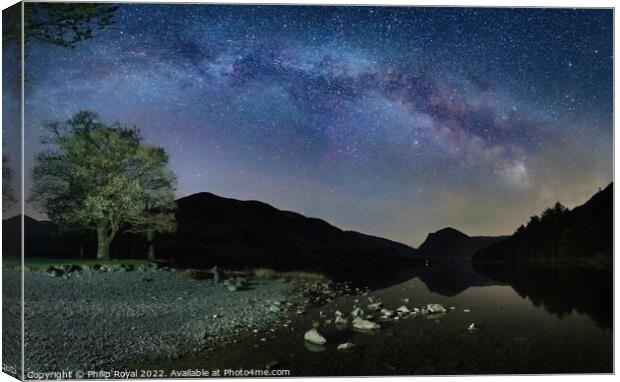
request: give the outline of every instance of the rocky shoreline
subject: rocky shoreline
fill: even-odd
[[[58,370],[94,370],[117,367],[134,363],[148,363],[176,359],[194,352],[215,351],[249,336],[264,342],[279,330],[306,318],[307,311],[320,308],[342,296],[357,296],[367,302],[368,306],[357,306],[349,313],[322,311],[315,324],[321,326],[333,323],[341,328],[349,326],[359,330],[379,330],[382,322],[393,321],[420,314],[446,312],[443,306],[434,304],[418,309],[403,305],[394,310],[385,309],[381,301],[373,299],[368,288],[354,287],[348,282],[337,283],[325,280],[266,279],[224,275],[216,268],[210,270],[159,268],[154,265],[104,264],[51,266],[42,271],[26,270],[26,294],[25,314],[26,324],[26,371],[44,372]],[[321,351],[324,339],[316,329],[312,329],[304,335],[310,351]],[[347,342],[339,345],[338,349],[352,349],[356,344]],[[5,277],[18,277],[17,270],[5,272]]]
[[[94,370],[121,365],[132,360],[174,359],[190,352],[237,341],[238,338],[290,322],[289,316],[303,310],[305,293],[312,294],[312,283],[277,280],[244,280],[244,289],[232,292],[226,283],[211,279],[198,280],[185,277],[182,271],[167,268],[114,266],[84,267],[78,270],[76,266],[50,267],[45,272],[25,271],[25,321],[26,371],[81,370]],[[19,279],[18,271],[5,269],[4,277]]]

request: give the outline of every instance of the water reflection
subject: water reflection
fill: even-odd
[[[442,266],[436,266],[422,267],[416,270],[416,276],[421,280],[431,292],[437,293],[447,297],[451,297],[459,294],[471,287],[475,287],[491,285],[496,285],[498,282],[483,274],[474,271],[470,263],[455,264]]]
[[[593,267],[564,265],[560,266],[526,265],[516,265],[508,266],[501,264],[474,264],[474,269],[482,274],[500,282],[510,284],[520,297],[529,299],[533,305],[538,307],[542,306],[548,312],[560,318],[566,317],[574,311],[586,314],[592,318],[600,328],[609,329],[613,327],[613,274],[611,268],[599,269]]]
[[[559,288],[566,283],[573,286],[578,281],[594,285],[594,281],[582,271],[571,273],[566,271],[518,270],[526,273],[502,277],[496,272],[478,272],[466,264],[403,268],[390,279],[381,281],[386,288],[375,288],[382,283],[378,281],[369,293],[341,296],[323,306],[311,307],[302,315],[294,314],[287,326],[275,325],[271,329],[239,338],[234,344],[223,344],[218,348],[193,353],[172,360],[142,361],[123,366],[150,369],[186,369],[199,364],[206,368],[220,368],[230,365],[246,369],[259,368],[275,360],[284,364],[296,376],[415,375],[490,374],[531,373],[611,372],[613,368],[613,338],[608,330],[596,325],[587,315],[598,315],[573,300],[593,292],[576,293],[569,287]],[[333,323],[336,310],[349,315],[355,307],[361,307],[368,314],[377,316],[367,305],[380,300],[387,309],[394,310],[403,305],[411,309],[431,303],[442,303],[449,311],[440,315],[411,315],[385,321],[378,317],[370,318],[381,325],[381,329],[373,332],[357,330],[350,325],[338,326]],[[303,341],[304,333],[316,323],[320,323],[320,333],[328,340],[324,346],[317,347]],[[355,349],[349,352],[339,351],[336,346],[347,342],[355,343]],[[473,323],[479,330],[467,330]],[[611,309],[611,300],[605,305]],[[557,294],[558,288],[566,293]]]

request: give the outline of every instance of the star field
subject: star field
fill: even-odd
[[[573,208],[612,180],[612,67],[612,10],[536,9],[170,5],[122,4],[116,15],[116,24],[71,50],[34,43],[26,48],[26,69],[33,83],[26,89],[27,171],[31,168],[44,121],[63,120],[80,109],[96,110],[104,121],[118,121],[139,127],[149,143],[164,146],[171,156],[171,167],[179,177],[178,197],[206,190],[226,197],[261,200],[281,208],[324,219],[344,229],[352,229],[416,245],[430,232],[450,225],[469,234],[509,234],[529,217],[558,200]]]

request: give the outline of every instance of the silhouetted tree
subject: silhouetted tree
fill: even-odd
[[[167,169],[168,156],[164,149],[143,144],[139,132],[134,128],[126,128],[117,123],[109,126],[98,121],[96,113],[81,111],[64,123],[51,123],[46,126],[51,135],[43,142],[54,147],[37,155],[34,176],[33,200],[39,202],[50,219],[61,226],[93,228],[97,233],[97,258],[108,259],[111,242],[120,231],[140,231],[167,232],[174,231],[176,226],[174,215],[174,194],[176,179],[173,173]]]
[[[12,182],[12,171],[8,163],[8,159],[4,154],[2,157],[2,196],[3,212],[11,205],[17,201],[14,192],[11,182]]]
[[[118,7],[111,4],[81,3],[24,3],[24,11],[23,30],[25,42],[36,40],[48,44],[70,48],[74,48],[78,42],[92,38],[95,31],[105,29],[114,23],[114,15]],[[8,15],[4,18],[8,24],[3,33],[5,43],[21,41],[22,27],[21,10],[19,5],[7,9]]]
[[[538,259],[584,259],[589,258],[610,259],[613,252],[613,184],[594,195],[587,203],[572,210],[568,209],[560,203],[544,210],[541,215],[532,216],[526,226],[520,226],[512,237],[492,245],[475,253],[473,257],[473,261],[492,260],[499,260],[508,261]]]

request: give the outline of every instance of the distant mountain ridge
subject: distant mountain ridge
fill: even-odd
[[[558,203],[555,207],[549,208],[539,216],[533,216],[528,224],[520,227],[513,235],[506,239],[476,252],[472,258],[473,262],[492,261],[500,261],[509,262],[535,260],[560,260],[595,259],[609,261],[613,255],[613,182],[604,189],[598,192],[582,205],[570,210],[566,209]]]
[[[171,263],[190,266],[266,267],[282,270],[303,270],[329,273],[370,272],[409,263],[419,263],[425,260],[440,263],[514,259],[518,253],[528,252],[540,257],[550,250],[559,256],[573,256],[567,250],[610,255],[612,251],[613,225],[613,187],[611,183],[606,189],[596,194],[584,205],[556,214],[546,211],[534,235],[534,228],[522,227],[515,235],[507,237],[470,236],[450,227],[430,233],[418,249],[390,240],[353,231],[344,231],[320,219],[308,217],[294,212],[280,210],[260,201],[243,201],[222,197],[206,192],[194,194],[177,200],[177,232],[156,236],[155,244],[157,257]],[[48,221],[38,221],[27,216],[24,219],[26,231],[25,256],[75,257],[80,253],[92,256],[95,246],[94,235],[74,233],[60,237],[54,224]],[[121,234],[112,245],[112,255],[122,258],[145,256],[147,246],[142,235]],[[20,215],[3,221],[4,253],[17,256],[19,252]],[[550,246],[548,237],[559,242]],[[553,221],[554,230],[545,229]]]
[[[174,262],[190,265],[218,264],[245,267],[257,266],[319,270],[330,268],[343,269],[387,266],[426,258],[443,261],[468,261],[472,252],[496,240],[492,237],[470,237],[452,228],[446,228],[430,234],[418,250],[407,245],[386,239],[353,231],[344,231],[318,218],[307,217],[298,213],[280,210],[260,201],[244,201],[222,197],[206,192],[191,195],[178,200],[177,220],[178,224],[176,233],[156,236],[156,248],[158,257]],[[94,251],[96,244],[91,231],[66,241],[67,233],[60,235],[55,224],[49,221],[39,221],[25,215],[26,243],[25,256],[75,257],[81,248],[88,254]],[[112,245],[113,255],[121,257],[139,257],[146,248],[145,239],[138,235],[120,234]],[[19,252],[20,215],[3,221],[6,253]]]
[[[489,236],[469,236],[451,227],[448,227],[429,234],[418,250],[418,255],[430,261],[453,262],[469,262],[472,255],[477,251],[493,244],[508,237],[506,236],[499,236],[495,237]]]
[[[191,195],[177,200],[177,232],[159,236],[156,243],[157,256],[173,263],[195,266],[265,267],[283,270],[295,270],[318,271],[332,274],[353,271],[375,271],[385,267],[396,266],[404,262],[414,261],[417,257],[417,252],[414,248],[385,239],[356,232],[342,230],[320,219],[307,217],[294,212],[279,210],[265,203],[257,201],[243,201],[222,197],[206,192]]]
[[[24,216],[24,229],[25,235],[24,239],[25,251],[31,256],[53,256],[62,253],[62,247],[58,239],[56,225],[49,221],[40,221],[28,216]],[[3,241],[2,246],[4,254],[8,256],[17,257],[21,256],[21,219],[22,215],[17,215],[2,221]]]

